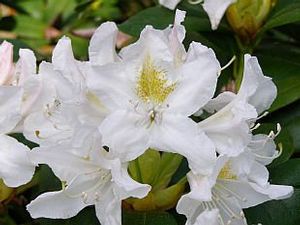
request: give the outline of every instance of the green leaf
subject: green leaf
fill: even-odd
[[[153,25],[153,27],[159,29],[163,29],[167,27],[168,25],[173,23],[174,17],[174,13],[171,11],[161,7],[153,7],[142,11],[135,15],[135,16],[131,17],[126,21],[120,25],[119,24],[119,29],[124,32],[133,36],[138,37],[146,25]]]
[[[151,25],[155,28],[160,29],[166,29],[169,25],[173,23],[175,16],[174,12],[162,7],[153,7],[144,10],[140,12],[134,16],[130,18],[119,26],[120,30],[133,36],[138,37],[146,25]],[[201,14],[199,10],[199,14],[197,15],[187,13],[184,23],[183,23],[187,30],[190,31],[205,32],[203,31],[210,32],[211,30],[211,26],[208,18],[205,14]]]
[[[45,32],[48,25],[42,21],[37,19],[32,18],[31,16],[22,15],[19,15],[15,16],[15,18],[17,23],[16,26],[17,27],[13,30],[17,33],[16,34],[22,37],[36,39],[45,39]]]
[[[183,158],[181,155],[177,154],[164,152],[165,153],[162,153],[161,159],[158,165],[158,170],[159,172],[155,178],[154,182],[153,183],[153,191],[166,188],[169,184],[172,178],[172,177],[176,172],[181,164]]]
[[[125,225],[177,225],[177,223],[174,217],[170,214],[166,212],[157,212],[149,213],[143,212],[139,213],[135,212],[124,212],[123,215],[123,219],[122,224]]]
[[[259,61],[265,74],[268,76],[272,77],[278,89],[277,97],[275,101],[269,111],[271,112],[288,105],[297,100],[300,99],[300,48],[296,47],[296,46],[274,43],[269,44],[265,43],[263,48],[261,48],[257,54],[259,58]]]
[[[16,225],[16,224],[13,220],[9,215],[0,215],[0,224],[5,225]]]
[[[280,165],[270,170],[270,179],[271,183],[277,184],[288,185],[293,185],[295,188],[293,196],[287,199],[283,200],[275,201],[271,201],[255,207],[245,210],[247,219],[249,224],[254,224],[261,223],[265,225],[293,225],[300,224],[300,186],[300,159],[292,159],[283,164]]]
[[[300,1],[298,0],[280,0],[275,7],[273,12],[262,29],[262,31],[264,31],[277,27],[288,24],[293,23],[300,21]]]

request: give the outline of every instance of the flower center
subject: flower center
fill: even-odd
[[[151,102],[155,104],[160,104],[164,102],[171,92],[173,92],[176,86],[176,83],[172,83],[170,84],[166,78],[166,72],[160,69],[155,66],[153,61],[150,56],[146,56],[142,67],[139,73],[139,76],[136,89],[138,97],[144,102],[147,103]]]
[[[231,165],[227,162],[221,170],[218,176],[218,179],[236,180],[237,178],[237,176],[233,173],[232,172],[230,166]]]

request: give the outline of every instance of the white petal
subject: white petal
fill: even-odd
[[[71,139],[73,132],[73,127],[69,125],[68,120],[67,122],[68,117],[60,117],[58,118],[53,115],[47,118],[45,115],[45,112],[36,112],[31,114],[24,120],[24,134],[26,138],[37,143],[44,145],[50,145],[55,144],[62,143]]]
[[[22,89],[18,87],[8,86],[0,86],[0,103],[1,101],[0,110],[0,134],[7,133],[14,129],[14,128],[21,119],[22,118],[21,113],[21,106],[23,91]]]
[[[189,194],[185,194],[187,195],[183,195],[179,200],[177,204],[176,211],[180,214],[182,214],[186,216],[187,217],[187,221],[186,225],[192,225],[200,213],[201,213],[206,209],[202,207],[201,202],[201,201],[190,198]]]
[[[0,172],[0,178],[2,178],[7,186],[12,187],[17,187],[26,183],[30,181],[34,173],[35,169],[35,165],[30,162],[28,155],[29,151],[28,147],[27,147],[13,138],[5,135],[0,135],[0,165],[1,163]]]
[[[143,61],[146,56],[150,56],[156,63],[163,64],[167,62],[173,62],[173,53],[169,46],[169,38],[164,31],[155,29],[151,26],[146,26],[141,33],[139,40],[133,44],[127,46],[121,50],[120,55],[123,61],[135,61],[141,65],[142,65]],[[128,74],[129,77],[133,75]]]
[[[220,94],[215,98],[211,100],[204,106],[204,110],[210,113],[215,113],[213,112],[219,111],[236,98],[236,94],[232,93],[234,92],[229,92],[227,91]]]
[[[16,73],[18,73],[19,78],[18,83],[19,85],[23,85],[24,83],[30,76],[35,75],[36,75],[37,71],[36,66],[36,58],[33,52],[34,51],[32,51],[28,49],[20,49],[19,54],[20,57],[17,63],[16,68]]]
[[[54,147],[37,148],[33,149],[29,154],[31,161],[37,164],[46,164],[50,166],[55,174],[57,176],[63,181],[71,182],[77,175],[85,173],[89,173],[97,170],[98,166],[83,158],[70,153],[70,147],[64,146],[52,146]]]
[[[121,200],[117,199],[114,195],[113,190],[109,190],[103,197],[103,199],[95,204],[96,213],[97,217],[101,223],[103,225],[121,225]]]
[[[80,197],[76,198],[71,198],[66,195],[65,191],[60,191],[56,192],[51,192],[45,193],[39,196],[28,205],[27,204],[27,208],[32,218],[41,218],[39,217],[58,219],[66,219],[74,216],[86,206]]]
[[[179,66],[185,58],[186,57],[186,53],[184,45],[182,43],[185,37],[186,32],[185,27],[180,24],[184,21],[186,13],[187,12],[177,9],[176,11],[173,28],[172,29],[166,28],[165,31],[166,33],[169,32],[169,47],[174,56],[174,62],[175,66]]]
[[[75,60],[73,53],[70,39],[66,37],[62,37],[58,42],[53,51],[52,62],[54,66],[54,70],[58,70],[61,74],[61,76],[69,82],[72,87],[74,95],[70,97],[76,98],[80,97],[81,92],[83,85],[84,79],[84,75],[80,69],[79,67],[80,63]],[[60,97],[65,99],[65,92],[61,91]],[[77,99],[78,102],[81,99]]]
[[[275,199],[280,199],[289,197],[292,193],[294,189],[290,186],[278,185],[267,185],[264,187],[262,187],[254,183],[239,181],[225,181],[223,180],[218,182],[228,189],[235,193],[235,195],[240,196],[237,199],[242,207],[242,208],[246,208],[258,205],[264,202]]]
[[[110,111],[114,111],[121,108],[123,109],[132,106],[130,102],[135,100],[136,97],[132,97],[135,95],[135,80],[132,80],[132,76],[134,77],[136,74],[136,65],[134,64],[129,65],[122,63],[114,63],[104,66],[95,66],[91,68],[90,72],[87,77],[87,85],[90,90],[96,95],[106,108],[107,107]]]
[[[177,78],[176,88],[171,94],[167,100],[169,105],[169,111],[180,113],[187,116],[190,116],[202,107],[212,98],[215,91],[216,86],[217,82],[217,75],[220,69],[220,66],[212,49],[210,49],[200,44],[201,43],[192,42],[188,51],[187,56],[186,62],[180,67],[175,71]]]
[[[197,218],[194,224],[195,225],[208,225],[206,224],[213,225],[219,225],[219,210],[217,209],[213,209],[209,211],[207,210],[201,213]]]
[[[105,119],[100,126],[99,129],[103,137],[103,143],[110,148],[110,153],[112,156],[126,161],[135,159],[146,151],[149,146],[149,129],[141,125],[141,117],[137,114],[132,112],[119,110],[114,112]]]
[[[113,62],[118,61],[118,57],[115,50],[116,46],[116,42],[118,31],[118,29],[115,23],[111,22],[108,22],[101,24],[101,26],[96,30],[91,39],[89,47],[89,56],[90,62],[94,65],[102,65]]]
[[[250,183],[251,187],[260,193],[267,195],[268,195],[269,198],[272,199],[278,200],[288,198],[293,194],[293,188],[292,186],[280,185],[272,185],[260,186],[256,184],[252,183]]]
[[[236,156],[242,152],[243,152],[246,147],[251,140],[251,136],[250,129],[248,124],[248,120],[258,117],[255,108],[244,101],[240,100],[237,98],[234,100],[219,111],[206,119],[202,121],[198,124],[199,128],[205,132],[209,138],[213,141],[216,146],[218,153],[223,154],[230,156]]]
[[[211,190],[214,185],[214,182],[211,182],[211,181],[210,177],[198,175],[196,175],[191,172],[189,172],[187,176],[191,192],[187,194],[188,197],[199,201],[211,201],[212,195]]]
[[[37,75],[35,76],[28,77],[24,83],[23,87],[24,89],[23,97],[22,114],[23,116],[27,116],[30,112],[33,112],[40,109],[39,105],[35,103],[41,100],[39,100],[39,99],[41,91],[42,91],[42,83],[40,77],[38,77]]]
[[[4,85],[10,82],[11,81],[14,70],[13,57],[13,45],[6,41],[5,41],[1,43],[0,48],[0,85]]]
[[[189,163],[189,166],[194,173],[199,174],[211,174],[216,158],[214,144],[209,140],[205,134],[197,129],[197,125],[191,119],[178,115],[164,114],[161,123],[154,128],[151,141],[151,146],[159,150],[177,153],[186,157]]]
[[[249,55],[245,55],[244,60],[244,72],[243,79],[238,95],[242,96],[247,98],[250,104],[254,106],[259,114],[261,113],[270,107],[276,97],[277,93],[277,89],[275,85],[270,77],[264,76],[261,68],[256,57],[252,57]]]
[[[220,22],[227,9],[232,3],[236,2],[236,0],[221,0],[223,1],[215,0],[204,0],[203,7],[207,14],[208,14],[211,24],[212,29],[215,30],[217,29]]]
[[[255,157],[258,162],[264,165],[266,165],[270,164],[273,160],[277,158],[279,153],[276,149],[276,145],[273,139],[263,134],[257,134],[259,135],[255,135],[252,137],[252,141],[249,143],[248,148],[252,153]]]
[[[118,159],[113,164],[112,172],[113,180],[116,184],[117,185],[116,192],[118,192],[118,196],[123,199],[130,197],[141,198],[145,197],[147,195],[151,188],[151,186],[146,184],[141,184],[132,179],[129,175],[127,169],[127,165],[125,164],[121,165]]]
[[[251,170],[249,174],[249,179],[254,182],[260,185],[264,185],[267,184],[269,177],[269,173],[266,167],[263,165],[257,162],[254,162],[252,166]]]
[[[173,10],[175,9],[177,5],[181,0],[159,0],[159,4],[163,5],[163,6],[172,10]]]

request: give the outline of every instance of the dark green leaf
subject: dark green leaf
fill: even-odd
[[[259,61],[265,74],[268,76],[272,77],[278,89],[278,93],[277,97],[270,110],[271,112],[283,107],[299,99],[300,97],[300,49],[295,46],[275,43],[265,44],[265,47],[261,49],[258,53]]]
[[[279,0],[273,12],[270,17],[267,21],[262,30],[265,31],[270,29],[276,27],[296,22],[300,21],[300,1],[298,0]]]
[[[141,212],[142,213],[132,212],[124,212],[123,215],[123,225],[177,225],[177,223],[174,217],[170,214],[166,212],[147,213]]]

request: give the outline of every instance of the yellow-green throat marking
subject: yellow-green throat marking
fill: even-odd
[[[227,162],[224,166],[220,172],[218,176],[219,179],[236,180],[237,178],[237,176],[236,175],[232,173],[230,166],[231,165]]]
[[[150,56],[147,56],[144,61],[142,68],[140,72],[137,84],[137,94],[144,102],[148,103],[149,101],[154,103],[159,104],[164,102],[171,92],[173,92],[176,86],[176,83],[170,84],[168,84],[168,80],[166,79],[166,75],[164,71],[159,69],[155,66],[153,61]]]

